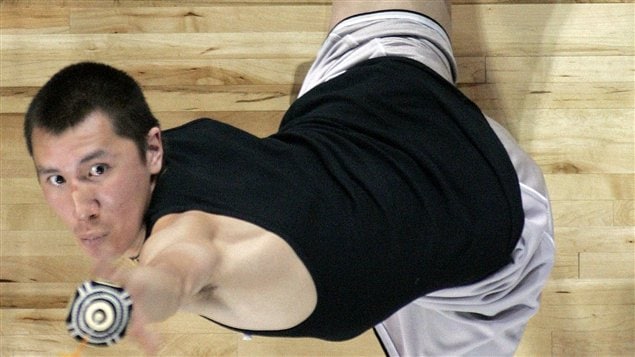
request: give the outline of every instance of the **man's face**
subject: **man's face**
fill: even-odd
[[[125,254],[132,256],[137,254],[145,238],[145,228],[143,224],[143,217],[151,196],[153,187],[151,176],[160,172],[162,152],[159,128],[153,128],[149,133],[145,164],[141,158],[134,142],[115,133],[107,116],[99,111],[95,111],[82,122],[57,136],[37,127],[32,134],[33,156],[40,184],[47,202],[74,234],[80,247],[93,258]]]

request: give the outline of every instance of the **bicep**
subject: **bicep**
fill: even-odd
[[[208,225],[206,220],[196,214],[186,213],[167,216],[158,221],[146,244],[141,259],[141,264],[161,270],[169,274],[175,275],[181,285],[183,295],[191,297],[207,287],[214,285],[215,277],[220,259],[220,251],[211,238],[211,229]]]

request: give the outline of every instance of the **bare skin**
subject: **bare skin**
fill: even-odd
[[[145,233],[142,221],[153,187],[151,177],[160,171],[162,154],[160,132],[157,127],[148,134],[148,143],[149,149],[142,160],[132,141],[113,134],[109,120],[100,112],[94,112],[78,125],[58,135],[54,135],[36,127],[32,135],[34,147],[33,157],[39,181],[47,202],[74,234],[80,247],[92,258],[98,259],[108,252],[112,251],[132,254],[140,249]]]
[[[412,11],[420,13],[430,17],[439,23],[449,33],[451,30],[451,0],[412,0],[408,1],[400,0],[384,0],[380,1],[368,0],[333,0],[331,20],[331,28],[341,21],[349,17],[361,13],[397,9]]]

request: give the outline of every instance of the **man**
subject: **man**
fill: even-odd
[[[449,1],[333,1],[333,27],[305,81],[299,98],[284,116],[278,133],[262,139],[211,119],[201,119],[162,133],[134,80],[122,72],[105,65],[84,62],[61,70],[41,89],[26,112],[25,135],[46,200],[73,231],[81,247],[99,263],[101,275],[122,285],[135,301],[130,331],[150,350],[155,343],[145,324],[167,319],[179,310],[188,310],[236,330],[271,336],[309,336],[331,340],[346,340],[374,327],[390,355],[512,355],[528,320],[538,309],[539,296],[553,261],[552,225],[542,174],[502,127],[490,120],[453,86],[457,71],[446,31],[450,25]],[[135,268],[110,268],[102,262],[119,255],[139,262]]]

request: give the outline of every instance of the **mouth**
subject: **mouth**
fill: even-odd
[[[97,253],[98,249],[104,242],[107,234],[88,234],[84,235],[78,236],[79,244],[80,242],[81,247],[88,251],[91,255],[95,255]]]

